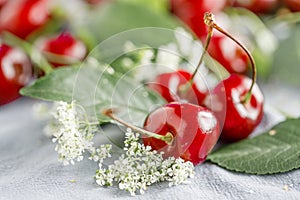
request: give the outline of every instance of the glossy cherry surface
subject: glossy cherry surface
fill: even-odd
[[[155,150],[161,151],[165,152],[164,157],[174,156],[175,157],[180,157],[187,161],[191,161],[195,165],[204,161],[207,155],[211,150],[219,138],[220,130],[219,124],[213,113],[208,109],[194,104],[173,102],[157,109],[150,113],[146,119],[144,125],[144,129],[161,135],[165,135],[169,132],[174,136],[173,141],[170,145],[161,140],[149,137],[143,137],[144,144],[150,146]]]
[[[13,48],[9,46],[4,44],[0,44],[0,105],[8,103],[16,99],[20,96],[19,90],[29,82],[32,76],[32,69],[30,61],[26,55],[20,50],[16,48]]]
[[[62,33],[54,36],[46,37],[38,39],[37,43],[36,44],[39,49],[43,52],[48,60],[52,65],[56,67],[66,65],[72,64],[80,61],[84,59],[87,53],[87,49],[83,42],[82,42],[76,38],[68,32],[64,32]]]
[[[245,76],[236,74],[231,74],[229,78],[224,80],[214,88],[213,92],[209,98],[213,98],[214,104],[219,106],[212,108],[214,111],[217,117],[223,114],[226,108],[226,115],[224,125],[221,136],[223,140],[231,142],[240,140],[248,137],[257,125],[261,122],[263,115],[263,105],[264,99],[259,87],[255,84],[252,91],[250,100],[242,104],[244,97],[248,91],[252,81],[251,79]],[[226,95],[226,100],[219,101],[224,95]],[[209,105],[206,106],[210,107]]]
[[[26,38],[30,34],[38,29],[47,23],[50,18],[50,15],[48,5],[49,0],[8,0],[3,6],[0,13],[0,33],[4,31],[8,31],[22,38]]]
[[[248,65],[247,60],[248,62],[248,58],[244,51],[236,44],[229,38],[223,35],[219,34],[215,34],[211,39],[208,49],[209,54],[215,59],[230,73],[244,73],[247,71]]]
[[[207,92],[207,88],[203,81],[196,77],[195,77],[191,86],[189,87],[184,91],[183,92],[181,86],[186,86],[186,85],[193,75],[188,72],[183,70],[179,70],[173,72],[161,74],[148,84],[149,87],[159,93],[164,98],[169,102],[178,101],[183,101],[185,100],[191,103],[202,105],[204,100],[206,96]]]

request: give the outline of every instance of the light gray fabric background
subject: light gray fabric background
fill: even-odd
[[[205,163],[196,167],[196,175],[194,179],[190,179],[190,184],[177,186],[169,188],[166,183],[157,184],[149,188],[144,195],[139,195],[132,197],[126,192],[120,190],[116,187],[106,188],[102,188],[95,184],[93,177],[94,173],[97,168],[97,164],[86,160],[76,164],[75,166],[63,166],[57,160],[57,155],[54,149],[54,145],[50,140],[42,134],[43,123],[33,117],[32,110],[32,106],[36,101],[24,98],[5,106],[0,107],[0,200],[19,200],[64,199],[68,200],[75,199],[150,199],[148,200],[158,199],[228,199],[300,199],[300,170],[292,171],[288,173],[264,176],[250,175],[231,172],[209,163]],[[271,126],[284,118],[270,107],[277,107],[290,114],[299,116],[300,112],[300,94],[298,89],[286,87],[279,87],[279,85],[270,84],[263,88],[269,106],[267,106],[265,118],[256,133]],[[283,188],[288,186],[288,190]]]

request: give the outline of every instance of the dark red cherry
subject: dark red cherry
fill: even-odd
[[[203,80],[197,77],[194,78],[191,86],[187,87],[185,91],[181,90],[184,88],[193,75],[188,72],[183,70],[179,70],[173,72],[160,74],[160,75],[156,77],[153,81],[148,84],[149,88],[153,89],[169,102],[177,101],[181,101],[185,100],[191,103],[202,105],[207,93],[207,88]]]
[[[249,90],[252,80],[246,76],[235,74],[231,74],[229,78],[223,81],[215,87],[212,93],[208,98],[210,98],[211,102],[214,102],[214,105],[219,105],[212,108],[215,113],[217,117],[222,115],[226,109],[226,115],[221,137],[223,140],[231,142],[240,140],[248,137],[257,125],[261,122],[263,115],[263,103],[264,99],[259,87],[255,84],[252,90],[251,96],[249,101],[243,102],[246,94]],[[226,100],[223,99],[224,95],[226,95]],[[211,105],[206,105],[209,107]]]
[[[26,38],[30,34],[40,28],[47,23],[50,18],[48,0],[8,0],[3,6],[0,13],[0,33],[4,31],[8,31],[22,38]]]
[[[234,0],[233,2],[233,6],[240,7],[242,7],[250,10],[255,13],[267,13],[274,10],[277,6],[278,5],[280,0]]]
[[[291,11],[296,12],[300,11],[300,1],[298,0],[286,0],[284,1],[286,5]]]
[[[230,73],[244,73],[247,71],[248,65],[248,58],[246,53],[233,41],[229,38],[223,35],[219,34],[215,34],[211,39],[208,49],[209,54],[215,59]]]
[[[84,43],[78,39],[76,38],[68,32],[64,32],[58,35],[48,37],[44,37],[37,40],[36,45],[44,54],[45,56],[48,60],[53,66],[57,67],[65,65],[69,65],[83,60],[85,57],[87,53],[87,49]]]
[[[29,82],[32,76],[32,67],[29,59],[20,49],[14,48],[4,44],[0,44],[0,105],[8,103],[16,99],[20,96],[19,90]]]
[[[170,145],[161,140],[150,137],[143,137],[144,144],[151,146],[154,150],[163,151],[164,153],[164,157],[168,157],[172,156],[176,157],[180,157],[187,161],[191,161],[195,165],[204,161],[207,155],[211,150],[213,148],[219,137],[220,131],[219,123],[213,113],[208,109],[194,104],[173,102],[157,109],[150,113],[146,119],[144,125],[144,129],[158,134],[164,136],[170,133],[173,135],[173,140]]]

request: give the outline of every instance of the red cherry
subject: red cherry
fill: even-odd
[[[192,76],[193,75],[186,71],[182,70],[178,70],[173,72],[160,74],[161,75],[157,76],[155,80],[148,84],[149,87],[157,92],[164,98],[169,102],[187,100],[188,102],[201,105],[203,102],[205,98],[207,93],[207,89],[203,81],[195,77],[192,84],[188,89],[187,87],[187,91],[181,91],[181,87],[186,85],[192,77]]]
[[[170,0],[172,13],[176,15],[178,17],[192,29],[196,34],[199,38],[200,38],[206,35],[207,31],[206,25],[204,24],[203,20],[203,16],[205,12],[211,12],[216,14],[224,9],[227,4],[227,0]]]
[[[68,32],[64,32],[59,35],[41,38],[37,40],[36,45],[45,55],[48,60],[53,66],[58,67],[60,66],[72,64],[83,60],[85,57],[87,53],[87,49],[84,43],[77,39]]]
[[[157,109],[150,113],[146,119],[144,125],[144,129],[156,133],[165,137],[170,132],[173,136],[173,140],[171,144],[168,144],[161,140],[150,137],[144,137],[142,138],[145,145],[151,146],[154,150],[163,151],[164,153],[164,157],[168,157],[173,156],[177,158],[180,157],[186,161],[190,161],[195,165],[204,161],[207,155],[211,150],[219,138],[220,130],[219,124],[213,113],[208,109],[194,104],[173,102]]]
[[[233,2],[233,6],[240,7],[242,7],[250,10],[255,13],[267,13],[272,11],[276,8],[279,3],[279,0],[246,0],[248,1],[242,0],[236,0]]]
[[[8,31],[22,38],[26,38],[30,34],[46,24],[50,17],[48,6],[48,0],[10,0],[5,3],[2,8],[0,14],[0,33],[4,31]]]
[[[234,42],[229,38],[223,35],[217,34],[215,34],[211,39],[208,49],[209,54],[215,59],[230,73],[245,73],[247,70],[248,62],[248,58],[246,53]]]
[[[252,90],[250,100],[244,103],[242,102],[246,94],[249,90],[252,80],[246,76],[235,74],[231,74],[228,79],[224,80],[215,87],[210,97],[212,102],[214,102],[214,105],[219,105],[212,108],[215,113],[217,117],[222,116],[225,108],[226,114],[224,125],[221,136],[223,140],[231,142],[240,140],[248,137],[257,125],[261,122],[263,115],[263,105],[264,99],[259,87],[255,84]],[[224,95],[226,95],[226,101],[222,100]],[[211,105],[206,105],[209,107]]]
[[[26,55],[21,50],[9,46],[4,44],[0,44],[0,105],[8,103],[16,99],[20,96],[19,90],[29,82],[32,76],[32,69],[30,61]]]
[[[300,1],[298,0],[285,0],[285,3],[288,8],[292,11],[295,12],[300,11]]]

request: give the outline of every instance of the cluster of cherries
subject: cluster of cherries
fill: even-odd
[[[254,63],[250,53],[238,42],[217,25],[210,15],[206,15],[206,24],[202,22],[204,11],[220,12],[228,4],[227,0],[210,1],[186,0],[171,0],[172,11],[191,27],[201,40],[206,41],[205,49],[227,69],[231,74],[229,78],[220,82],[213,90],[211,94],[199,88],[202,83],[198,83],[195,77],[205,54],[201,58],[199,64],[193,74],[183,70],[159,75],[149,86],[163,96],[169,103],[155,110],[148,115],[144,124],[144,130],[132,126],[126,125],[148,136],[143,138],[145,145],[150,145],[153,149],[164,151],[166,156],[181,157],[196,164],[203,162],[217,141],[222,130],[221,138],[228,141],[237,141],[248,136],[262,119],[263,111],[263,96],[255,83],[256,71]],[[0,0],[0,34],[11,33],[25,40],[47,24],[51,19],[48,0],[18,0],[12,1]],[[19,89],[28,83],[33,78],[33,70],[31,60],[23,51],[0,41],[0,105],[5,104],[19,97]],[[42,36],[34,41],[35,47],[39,49],[54,67],[65,66],[81,60],[86,56],[87,50],[83,43],[67,32],[52,36]],[[234,53],[229,60],[220,47],[225,40],[234,41],[239,45],[233,49]],[[243,73],[246,69],[248,56],[252,64],[253,72],[252,80],[243,75],[235,74],[235,72]],[[211,36],[213,28],[220,31],[222,35]],[[116,118],[111,110],[106,115],[118,121],[123,122]],[[259,7],[256,3],[265,1],[255,0],[255,7]],[[234,1],[236,6],[240,1]]]
[[[18,48],[5,43],[5,41],[1,41],[1,35],[9,32],[20,38],[26,40],[33,34],[47,25],[51,19],[48,0],[13,0],[15,1],[0,0],[0,105],[6,104],[16,99],[20,96],[19,91],[22,87],[28,84],[34,77],[34,68],[30,58],[25,52]],[[58,34],[47,36],[39,36],[35,39],[34,44],[35,48],[42,52],[49,62],[54,68],[57,67],[69,65],[83,60],[87,53],[87,48],[81,41],[76,38],[69,32],[64,31]],[[38,71],[36,74],[41,75]]]
[[[211,12],[213,13],[224,21],[229,24],[227,28],[230,28],[230,21],[227,20],[226,13],[222,11],[227,7],[242,7],[252,11],[257,14],[265,14],[279,12],[300,11],[300,0],[200,0],[170,0],[171,6],[171,12],[175,15],[191,28],[198,37],[198,38],[204,42],[207,34],[208,30],[203,22],[202,18],[205,12]],[[226,68],[227,71],[231,73],[245,73],[248,69],[247,64],[248,58],[244,51],[237,45],[227,37],[221,34],[215,34],[212,38],[208,51],[211,56]],[[239,37],[238,32],[235,36]]]
[[[149,87],[159,93],[169,103],[151,112],[147,117],[144,123],[144,129],[137,128],[128,124],[114,116],[112,110],[107,111],[103,114],[133,129],[146,135],[143,139],[144,144],[150,146],[155,150],[163,151],[166,157],[171,156],[179,157],[192,162],[196,165],[204,161],[206,157],[218,140],[221,132],[221,138],[226,141],[237,141],[247,137],[261,121],[263,114],[263,96],[259,88],[255,83],[256,79],[256,69],[254,61],[250,53],[243,45],[215,23],[214,16],[210,13],[205,13],[204,20],[209,29],[204,51],[196,68],[193,74],[183,70],[160,74],[154,81],[148,84]],[[213,90],[211,94],[198,88],[198,79],[194,79],[197,72],[200,67],[209,44],[214,29],[224,34],[238,44],[246,53],[250,60],[253,70],[253,75],[252,79],[245,76],[233,73],[226,79],[220,82]]]

